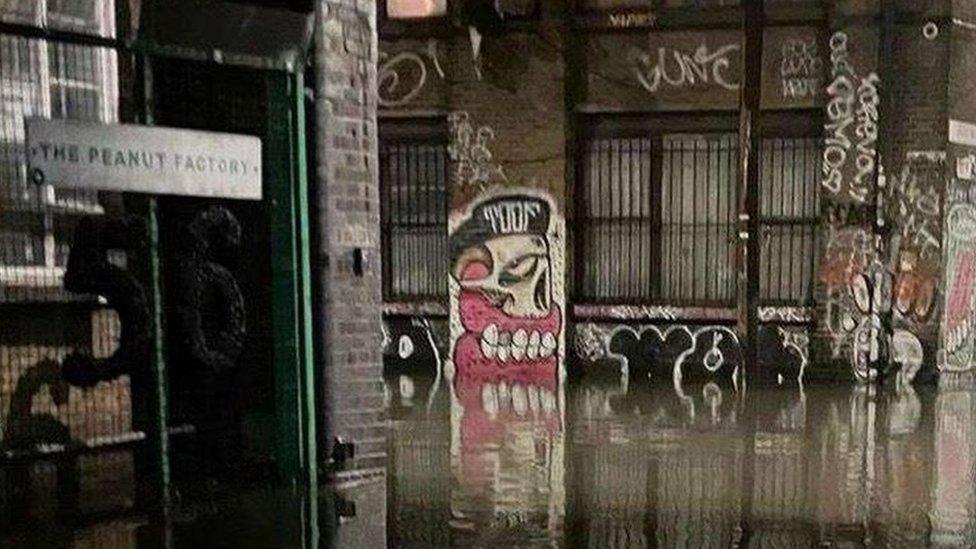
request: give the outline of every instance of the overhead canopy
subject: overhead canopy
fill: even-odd
[[[152,54],[259,68],[291,71],[302,70],[313,32],[313,16],[311,12],[267,7],[288,4],[279,0],[228,1],[214,0],[167,0],[140,2],[139,24],[136,34],[136,46]],[[298,4],[311,10],[311,2]]]

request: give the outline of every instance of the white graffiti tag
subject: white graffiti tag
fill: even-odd
[[[415,99],[425,86],[428,73],[426,57],[432,65],[440,78],[444,80],[445,74],[440,65],[437,52],[437,41],[431,38],[423,52],[405,51],[392,55],[385,52],[379,52],[379,64],[377,74],[377,96],[378,104],[383,107],[394,107],[404,105]]]
[[[827,121],[825,125],[825,144],[822,169],[823,175],[822,186],[834,195],[840,194],[844,185],[845,169],[851,163],[854,176],[847,182],[847,193],[852,200],[858,203],[866,203],[871,182],[869,177],[875,172],[879,96],[878,89],[880,78],[873,72],[862,78],[857,75],[849,60],[847,33],[839,31],[830,37],[831,82],[828,86]]]
[[[670,87],[681,88],[712,84],[727,90],[739,90],[739,84],[734,74],[730,75],[731,56],[740,50],[739,44],[728,44],[711,51],[704,43],[692,52],[683,51],[666,47],[658,47],[656,57],[650,53],[636,48],[631,50],[630,57],[634,66],[633,71],[640,84],[649,92],[656,93],[663,83]]]
[[[455,183],[462,186],[472,185],[485,186],[494,178],[506,181],[508,180],[501,165],[494,161],[489,145],[495,138],[494,130],[487,126],[482,126],[475,128],[471,123],[469,114],[464,111],[450,113],[448,118],[451,134],[451,138],[448,148],[449,157],[455,164]]]
[[[821,78],[820,73],[822,65],[815,39],[806,40],[800,39],[788,39],[783,42],[781,53],[781,64],[780,71],[782,87],[782,94],[784,98],[799,98],[814,97],[819,94],[821,86]]]

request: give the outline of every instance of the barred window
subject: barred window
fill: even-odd
[[[687,304],[728,304],[734,299],[735,284],[733,235],[736,212],[736,134],[726,130],[693,133],[674,131],[647,120],[617,132],[600,130],[585,142],[580,171],[581,199],[577,212],[577,300],[599,302],[663,302]]]
[[[735,260],[737,250],[736,227],[738,196],[737,170],[738,146],[733,120],[701,119],[705,132],[684,132],[676,119],[616,119],[607,117],[592,124],[580,157],[576,234],[575,287],[577,301],[601,303],[664,303],[682,305],[733,306],[737,290]],[[770,304],[811,304],[818,250],[816,225],[819,214],[818,184],[822,149],[818,123],[803,114],[770,115],[770,122],[764,125],[760,154],[760,300]]]
[[[447,184],[449,163],[447,153],[448,135],[444,119],[413,119],[382,122],[380,128],[380,152],[381,222],[383,254],[383,280],[384,298],[388,300],[441,300],[447,297],[448,251],[447,246]]]
[[[50,185],[35,185],[27,179],[24,120],[27,116],[112,122],[117,120],[118,96],[117,53],[111,49],[2,34],[0,38],[0,123],[0,285],[10,287],[59,286],[72,231],[78,215],[103,213],[97,191],[55,188]],[[109,37],[115,33],[113,0],[19,0],[0,6],[0,20]]]
[[[760,154],[760,223],[762,234],[760,256],[760,300],[770,304],[809,305],[813,300],[813,288],[819,250],[817,224],[820,211],[818,194],[822,153],[822,139],[817,121],[794,115],[787,120],[775,121],[764,131]]]

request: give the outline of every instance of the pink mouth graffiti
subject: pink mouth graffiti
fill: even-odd
[[[503,370],[515,380],[522,374],[555,374],[558,361],[558,337],[561,327],[561,315],[558,305],[553,304],[548,314],[540,318],[522,317],[512,317],[497,307],[482,292],[462,291],[459,300],[460,321],[466,332],[456,341],[454,356],[455,363],[468,376],[491,375]]]

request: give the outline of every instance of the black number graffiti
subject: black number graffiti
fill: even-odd
[[[6,429],[0,445],[4,451],[32,452],[37,445],[46,444],[62,445],[68,451],[77,443],[71,436],[70,429],[50,412],[33,413],[34,397],[46,386],[55,405],[59,407],[66,405],[69,399],[69,387],[61,377],[60,365],[54,360],[43,359],[24,371],[20,376],[9,403]],[[62,452],[53,458],[57,475],[56,491],[60,511],[67,516],[76,511],[80,491],[79,468],[77,457],[69,452]],[[32,464],[20,457],[4,465],[7,475],[7,498],[14,504],[9,507],[14,511],[13,521],[24,521],[28,517]]]
[[[240,246],[242,233],[240,223],[230,211],[220,206],[213,206],[197,214],[188,227],[189,237],[179,260],[175,300],[182,340],[192,359],[205,369],[206,374],[216,375],[233,369],[243,348],[246,331],[244,298],[234,275],[224,266],[217,262],[221,253],[237,250]]]
[[[128,269],[109,262],[108,251],[114,249],[136,251],[144,245],[146,235],[144,221],[135,215],[119,220],[108,220],[97,218],[84,218],[77,224],[64,278],[64,288],[71,292],[92,294],[104,297],[110,307],[117,312],[121,326],[119,345],[115,353],[105,359],[95,359],[90,353],[74,352],[65,357],[61,369],[63,378],[70,384],[81,387],[91,387],[99,382],[113,380],[128,372],[133,365],[146,364],[149,356],[150,326],[149,305],[144,287]]]

